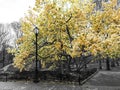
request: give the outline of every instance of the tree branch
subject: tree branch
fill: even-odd
[[[39,55],[38,56],[43,59],[51,58],[56,54],[51,54],[53,55],[50,55],[43,57]]]
[[[72,13],[71,15],[67,21],[65,22],[68,23],[72,17]]]
[[[57,41],[55,40],[51,42],[47,42],[47,41],[42,44],[43,45],[38,46],[39,49],[45,46],[51,45],[55,43],[53,42]]]
[[[69,28],[66,24],[66,29],[70,42],[70,44],[73,40],[73,38],[70,33]]]

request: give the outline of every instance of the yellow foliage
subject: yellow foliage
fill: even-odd
[[[104,10],[102,11],[94,11],[94,8],[95,4],[92,4],[91,0],[87,0],[85,3],[81,0],[36,0],[33,9],[29,10],[27,16],[21,19],[21,21],[23,36],[17,40],[18,46],[17,50],[15,49],[11,50],[11,52],[14,52],[15,56],[14,61],[14,65],[20,69],[20,71],[24,69],[27,63],[27,62],[31,60],[31,64],[34,57],[35,56],[31,56],[35,51],[35,46],[34,44],[35,40],[35,36],[33,31],[32,30],[34,29],[33,24],[37,26],[39,28],[38,41],[38,47],[39,45],[38,51],[39,59],[42,60],[43,66],[45,66],[45,63],[50,62],[48,61],[60,60],[60,55],[63,51],[70,55],[72,56],[70,57],[77,57],[83,55],[87,55],[87,53],[90,53],[94,55],[100,54],[107,55],[111,54],[109,55],[116,56],[112,53],[116,51],[116,55],[117,57],[120,53],[120,48],[118,46],[119,41],[120,43],[119,33],[120,35],[120,28],[115,26],[120,25],[120,9],[117,9],[113,8],[116,4],[116,0],[112,0],[110,4],[106,4],[106,3],[103,4]],[[115,47],[116,46],[118,47],[116,50]],[[32,58],[32,61],[31,59],[27,58]],[[117,44],[112,44],[115,43]]]

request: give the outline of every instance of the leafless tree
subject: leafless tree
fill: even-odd
[[[12,27],[11,26],[10,24],[0,24],[0,50],[2,53],[1,52],[2,56],[1,54],[2,58],[2,63],[4,68],[5,64],[5,62],[7,54],[6,48],[8,48],[12,39],[13,39],[10,34],[11,32]]]
[[[9,25],[11,25],[16,35],[16,39],[17,38],[21,37],[23,33],[21,31],[21,26],[19,22],[13,22]]]

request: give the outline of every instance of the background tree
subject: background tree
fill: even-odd
[[[112,1],[108,3],[110,4],[106,3],[103,3],[103,7],[102,5],[103,10],[101,11],[102,10],[94,11],[96,12],[92,14],[90,20],[91,18],[91,24],[93,31],[94,29],[96,33],[97,31],[97,36],[98,34],[100,39],[101,37],[101,39],[100,43],[102,48],[103,48],[101,53],[103,57],[104,57],[108,58],[106,60],[107,69],[110,69],[109,61],[109,57],[111,57],[111,53],[113,53],[112,51],[114,50],[112,49],[116,47],[114,46],[115,44],[120,45],[118,44],[119,40],[119,30],[120,30],[118,26],[119,26],[120,23],[119,20],[120,22],[119,17],[119,13],[120,13],[119,9],[116,9],[116,5],[117,1],[115,0],[110,0]],[[117,53],[117,50],[116,51]]]
[[[1,43],[0,41],[0,47],[1,57],[2,61],[1,61],[3,65],[3,67],[7,64],[9,64],[9,60],[11,63],[12,59],[11,57],[11,61],[9,57],[8,59],[9,56],[12,57],[9,53],[8,55],[7,48],[10,48],[16,46],[14,44],[15,34],[13,30],[15,30],[15,29],[19,31],[20,31],[19,28],[20,30],[19,26],[18,28],[13,28],[15,27],[17,26],[15,23],[18,23],[16,22],[12,22],[16,25],[14,25],[14,27],[13,26],[12,24],[0,24],[0,39]]]
[[[4,27],[5,27],[2,23],[0,26],[0,42],[1,40],[0,45],[2,52],[2,56],[1,54],[2,58],[2,63],[4,68],[5,62],[5,52],[6,44],[7,44],[9,39],[7,39],[8,32],[6,31]]]

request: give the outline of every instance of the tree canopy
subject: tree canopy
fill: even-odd
[[[48,62],[53,62],[56,60],[64,59],[64,56],[61,57],[62,54],[66,54],[71,56],[72,57],[79,57],[82,55],[86,55],[86,56],[90,54],[93,55],[101,54],[105,57],[108,56],[112,57],[119,56],[120,52],[119,53],[120,47],[120,26],[119,28],[120,20],[120,9],[115,7],[116,6],[115,1],[116,0],[111,0],[110,4],[104,3],[103,4],[103,9],[102,11],[98,10],[94,10],[95,4],[94,4],[90,1],[82,2],[82,0],[36,0],[34,8],[31,8],[28,12],[25,17],[21,19],[21,29],[23,33],[23,36],[17,40],[18,46],[18,48],[12,49],[11,52],[15,54],[14,63],[15,66],[21,70],[25,69],[27,67],[31,64],[35,57],[34,58],[35,46],[34,44],[35,40],[35,36],[33,30],[35,25],[39,28],[38,41],[38,50],[39,60],[41,60],[43,66]]]

